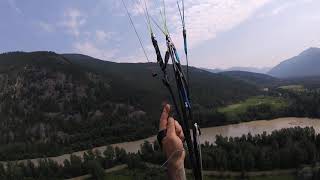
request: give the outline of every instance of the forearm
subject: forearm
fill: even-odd
[[[186,178],[185,169],[183,164],[182,164],[178,166],[170,166],[169,164],[168,169],[168,179],[171,180],[186,180]]]

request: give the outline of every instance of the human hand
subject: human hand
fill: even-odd
[[[160,131],[167,129],[166,130],[166,135],[162,140],[162,146],[163,150],[165,153],[168,160],[168,168],[171,169],[180,169],[184,167],[185,152],[184,149],[183,145],[184,137],[183,131],[181,125],[174,118],[170,117],[169,118],[170,109],[171,109],[169,104],[166,104],[164,108],[160,119],[159,130]]]

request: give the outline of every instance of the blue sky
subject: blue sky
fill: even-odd
[[[216,68],[226,68],[236,66],[263,67],[271,67],[283,60],[296,55],[308,47],[320,47],[320,0],[185,0],[186,10],[186,25],[188,29],[190,50],[190,64],[197,67]],[[60,53],[81,53],[109,61],[122,62],[147,62],[145,58],[120,0],[20,0],[0,0],[0,52],[15,51],[29,51],[48,50]],[[146,25],[141,3],[142,0],[125,0],[151,61],[155,61],[153,50],[149,38],[148,30]],[[182,46],[181,27],[175,0],[166,0],[168,26],[172,37],[180,51]],[[160,22],[160,7],[159,0],[145,0],[153,18]],[[163,43],[163,37],[154,25],[158,40]]]

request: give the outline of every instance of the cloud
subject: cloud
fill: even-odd
[[[187,0],[185,14],[186,12],[186,24],[188,31],[189,43],[191,47],[199,44],[205,41],[215,38],[219,32],[227,31],[235,27],[252,16],[256,10],[260,8],[271,0],[240,0],[223,0],[225,1],[217,0]],[[174,27],[172,36],[179,42],[180,46],[182,45],[181,26],[178,22],[180,22],[180,18],[176,12],[170,12],[172,17],[173,18],[168,18],[170,25]],[[172,3],[172,5],[168,7],[174,7]]]
[[[218,33],[230,30],[249,18],[260,8],[273,0],[222,0],[185,0],[185,7],[186,23],[188,34],[189,46],[193,47],[208,40],[215,38]],[[181,22],[176,0],[166,0],[166,7],[168,26],[172,37],[178,47],[182,47]],[[148,4],[150,13],[158,22],[163,22],[159,13],[162,6],[162,3],[157,3],[153,2]],[[130,9],[133,15],[139,15],[143,16],[143,10],[136,8],[137,4],[131,4]]]
[[[290,1],[289,1],[282,3],[277,2],[277,6],[268,13],[260,15],[262,17],[266,17],[275,16],[280,14],[284,12],[290,8],[299,4],[310,3],[314,1],[312,0],[292,0]]]
[[[281,13],[290,7],[293,3],[291,2],[287,3],[281,5],[277,7],[271,11],[270,16],[274,16],[280,14]]]
[[[52,24],[51,24],[44,22],[39,22],[38,24],[41,28],[42,29],[47,32],[54,32],[55,30],[55,26]]]
[[[67,10],[66,10],[64,14],[64,20],[60,23],[59,24],[64,27],[67,28],[68,32],[72,34],[73,36],[78,37],[79,37],[80,33],[80,29],[86,22],[86,16],[83,14],[77,9],[72,8]]]
[[[113,36],[117,33],[113,32],[107,32],[103,30],[96,30],[95,34],[96,38],[96,40],[101,42],[111,39],[112,37]]]
[[[71,47],[75,52],[84,54],[100,59],[105,60],[109,60],[114,58],[119,51],[117,48],[105,48],[106,43],[112,40],[115,33],[106,31],[96,27],[96,30],[89,30],[92,28],[88,28],[86,23],[89,17],[78,9],[71,8],[64,11],[63,20],[58,23],[57,22],[57,26],[61,27],[67,30],[68,33],[77,38],[75,40],[71,45]],[[42,27],[47,28],[46,24]],[[104,46],[99,46],[102,45]]]
[[[99,48],[93,43],[89,41],[84,41],[86,42],[77,42],[73,44],[73,46],[74,50],[78,53],[81,53],[87,55],[104,60],[109,60],[110,58],[114,58],[114,57],[118,52],[120,50],[114,49],[105,49]]]
[[[138,0],[134,2],[135,3],[130,4],[129,10],[130,8],[130,13],[134,16],[144,15],[145,11],[145,7],[147,7],[148,11],[154,4],[152,1],[148,0]]]
[[[144,54],[142,49],[140,48],[139,47],[139,51],[136,52],[131,55],[123,56],[118,56],[114,58],[115,61],[119,63],[147,63],[148,61],[145,54]],[[152,49],[148,49],[148,47],[146,47],[146,53],[149,60],[151,62],[155,63],[156,61],[156,57],[154,53],[153,46]]]
[[[21,10],[16,4],[15,0],[7,0],[7,1],[12,9],[13,9],[19,14],[23,14]]]
[[[130,56],[126,56],[118,57],[114,58],[114,61],[120,63],[146,63],[147,61],[145,60],[145,56],[142,54],[138,54]]]
[[[103,15],[114,16],[125,16],[125,12],[121,11],[118,10],[123,8],[123,6],[121,0],[98,0],[96,1],[95,1],[93,10],[90,12],[94,15],[99,16]]]

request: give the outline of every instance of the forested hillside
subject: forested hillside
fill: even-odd
[[[255,73],[243,71],[227,71],[219,73],[225,75],[226,75],[236,79],[238,79],[246,82],[260,87],[276,87],[284,83],[285,83],[285,81],[271,76],[265,74]]]
[[[158,120],[162,102],[168,101],[168,95],[161,83],[161,73],[155,79],[151,74],[159,71],[158,65],[153,63],[139,64],[121,64],[103,61],[86,56],[73,54],[61,55],[51,52],[34,52],[30,53],[18,52],[0,54],[0,160],[18,159],[60,154],[88,148],[95,146],[142,138],[156,133]],[[259,94],[258,87],[230,77],[218,74],[214,74],[195,68],[190,68],[192,100],[196,111],[210,114],[213,108],[239,101],[251,96]],[[202,122],[203,126],[214,120],[212,116],[204,114]]]
[[[275,77],[284,78],[293,78],[302,77],[319,76],[320,72],[318,67],[320,63],[320,48],[316,48],[315,47],[307,49],[298,55],[282,62],[278,65],[270,70],[268,73],[269,74]]]
[[[275,88],[283,86],[294,85],[301,85],[309,89],[313,89],[320,88],[320,76],[297,77],[285,78],[278,78],[265,74],[255,73],[243,71],[227,71],[225,72],[220,72],[219,74],[225,75],[236,79],[241,80],[247,83],[257,86],[261,88]]]

